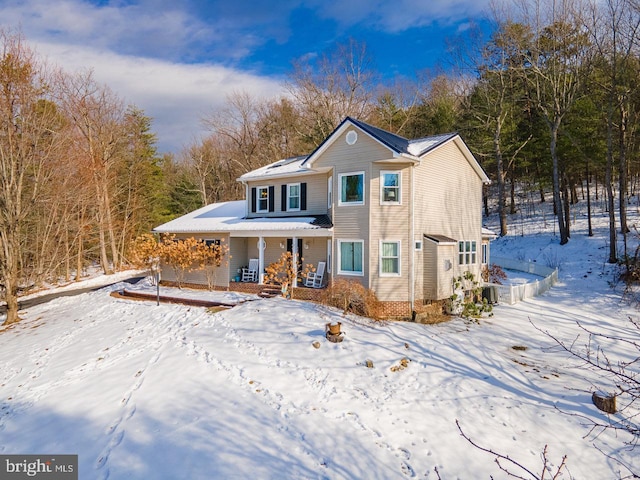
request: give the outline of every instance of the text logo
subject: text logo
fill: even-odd
[[[27,480],[31,479],[50,480],[78,480],[78,455],[0,455],[0,480]]]

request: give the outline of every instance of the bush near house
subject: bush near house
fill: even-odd
[[[301,271],[297,269],[297,265],[301,265],[304,259],[300,257],[298,262],[294,262],[294,257],[292,253],[287,251],[282,253],[278,261],[272,263],[265,268],[265,283],[282,287],[282,295],[292,299],[294,291],[292,287],[294,280],[298,277],[304,279],[311,272],[315,272],[315,268],[308,263]]]
[[[331,283],[323,293],[321,302],[327,305],[342,309],[345,314],[349,312],[358,315],[367,317],[378,320],[383,319],[383,310],[381,302],[378,300],[373,290],[366,288],[356,281],[352,280],[337,279]]]

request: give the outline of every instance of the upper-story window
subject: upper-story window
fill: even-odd
[[[339,174],[339,182],[340,190],[339,205],[364,205],[364,172],[356,172],[352,173]]]
[[[396,171],[381,171],[381,204],[401,204],[401,173]]]
[[[300,183],[294,184],[287,184],[287,211],[300,211]]]
[[[257,187],[257,212],[269,212],[269,187]]]
[[[302,182],[300,183],[282,184],[281,189],[281,212],[295,212],[307,210],[307,182]]]
[[[328,179],[327,192],[328,192],[327,197],[328,208],[330,209],[332,208],[333,200],[333,178],[331,175]]]

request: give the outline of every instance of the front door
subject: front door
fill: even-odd
[[[297,239],[297,243],[298,263],[298,273],[299,275],[302,271],[302,262],[299,260],[302,258],[303,240],[304,239]],[[287,239],[287,251],[293,254],[293,240],[294,239],[291,238]]]
[[[301,239],[297,239],[297,251],[299,255],[300,256],[301,256],[303,247],[303,240]],[[294,239],[291,238],[287,239],[287,251],[292,253],[293,255],[293,240]]]

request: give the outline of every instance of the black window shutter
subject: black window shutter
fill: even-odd
[[[274,199],[275,193],[275,188],[274,186],[270,186],[268,187],[269,201],[269,212],[274,212],[275,208],[275,197]]]
[[[287,210],[287,186],[286,184],[281,186],[281,210],[284,212],[288,211]]]
[[[256,212],[256,199],[257,195],[256,188],[254,187],[252,188],[251,189],[251,212],[254,213]]]
[[[302,211],[307,210],[307,183],[301,183],[300,188],[300,207]]]

